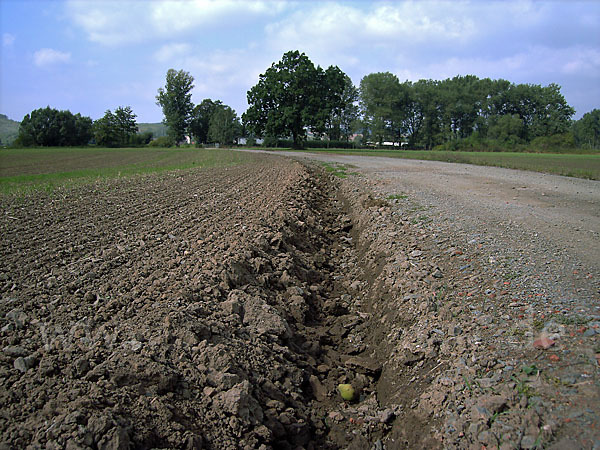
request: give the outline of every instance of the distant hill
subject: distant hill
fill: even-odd
[[[4,114],[0,114],[0,145],[10,145],[17,138],[20,122],[15,121],[10,119]]]
[[[139,133],[152,132],[154,138],[166,136],[167,132],[167,126],[162,123],[137,123],[138,127]]]

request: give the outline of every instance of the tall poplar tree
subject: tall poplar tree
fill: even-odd
[[[156,97],[157,105],[161,106],[165,118],[163,121],[168,127],[168,134],[178,143],[183,140],[187,133],[190,123],[194,106],[191,100],[191,91],[194,86],[194,79],[189,73],[182,70],[177,71],[173,69],[169,69],[166,76],[166,83],[164,88],[158,88],[158,94]]]

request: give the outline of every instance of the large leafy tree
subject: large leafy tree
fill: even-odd
[[[337,102],[335,89],[343,84],[332,83],[328,86],[326,80],[332,80],[337,77],[338,68],[331,68],[326,72],[315,66],[305,54],[297,51],[289,51],[283,55],[282,60],[274,64],[259,76],[259,81],[247,94],[249,107],[242,117],[247,129],[259,136],[291,136],[295,147],[301,147],[306,135],[307,128],[317,132],[323,132],[333,104]],[[326,77],[327,72],[332,77]]]
[[[74,115],[75,123],[75,130],[72,136],[72,145],[88,145],[93,135],[92,130],[93,123],[91,118],[86,116],[82,116],[79,112]]]
[[[208,134],[208,137],[211,142],[222,144],[232,144],[241,132],[241,127],[239,119],[233,109],[226,105],[219,105],[215,110],[210,119]]]
[[[401,84],[401,89],[405,98],[405,107],[403,125],[405,137],[408,138],[408,145],[414,148],[416,145],[422,129],[424,121],[424,106],[418,97],[416,88],[411,81],[406,81]]]
[[[420,109],[423,116],[418,141],[418,146],[430,149],[443,141],[442,110],[441,97],[438,95],[440,82],[432,80],[420,80],[414,84],[416,100],[420,103]]]
[[[380,144],[389,139],[395,139],[398,133],[399,125],[401,121],[400,115],[401,87],[398,78],[390,72],[381,72],[377,73],[372,73],[362,78],[360,85],[360,93],[361,105],[364,117],[364,121],[371,130],[372,137]]]
[[[502,100],[496,100],[496,104],[501,104],[500,115],[508,114],[514,116],[518,116],[521,120],[523,125],[520,138],[528,142],[537,137],[564,133],[569,130],[571,117],[574,113],[574,109],[568,105],[560,91],[560,87],[554,83],[545,87],[533,84],[510,84],[504,86],[503,90],[495,95]]]
[[[473,133],[478,116],[485,100],[486,96],[481,90],[480,80],[471,74],[466,76],[457,76],[451,79],[446,80],[439,85],[440,103],[443,107],[442,112],[443,127],[447,139],[467,137]]]
[[[330,139],[343,139],[349,142],[350,136],[356,131],[359,118],[359,108],[358,104],[359,98],[359,91],[354,85],[349,76],[345,75],[343,88],[341,96],[342,108],[338,111],[333,111],[331,119],[332,127],[330,134]]]
[[[547,86],[536,89],[538,95],[535,113],[531,131],[533,136],[548,136],[566,133],[571,128],[571,117],[574,115],[575,111],[566,101],[560,91],[561,87],[553,82]]]
[[[183,140],[188,130],[192,118],[193,104],[191,100],[191,91],[194,86],[194,79],[189,73],[182,70],[178,71],[173,69],[169,69],[166,76],[166,82],[165,87],[158,88],[158,93],[156,97],[157,105],[161,106],[164,116],[164,122],[168,127],[168,133],[177,143]]]
[[[195,137],[197,142],[202,143],[209,143],[209,128],[211,119],[215,112],[223,103],[219,100],[213,101],[210,99],[204,99],[200,104],[195,106],[192,112],[192,116],[189,129],[191,134]]]
[[[315,99],[316,103],[315,107],[316,115],[312,129],[318,133],[326,133],[330,139],[339,139],[340,133],[339,119],[345,106],[343,97],[343,93],[345,88],[346,76],[337,66],[331,66],[324,71],[317,67],[318,85],[320,92]]]
[[[116,124],[118,138],[121,145],[125,145],[131,142],[132,138],[138,133],[138,127],[136,121],[136,115],[128,105],[124,107],[118,107],[114,113]]]
[[[93,126],[94,138],[97,144],[101,146],[112,147],[117,145],[117,130],[115,124],[116,120],[114,115],[111,110],[107,110],[103,117],[94,121]]]
[[[22,121],[19,128],[19,135],[17,143],[26,146],[70,146],[87,145],[91,139],[92,133],[92,121],[89,117],[81,116],[79,113],[74,115],[68,110],[60,111],[52,108],[48,107],[35,110],[25,116]]]
[[[94,136],[97,144],[100,145],[110,147],[125,146],[132,143],[138,130],[136,120],[136,116],[130,107],[126,106],[117,108],[113,114],[110,110],[106,111],[104,116],[94,122]]]

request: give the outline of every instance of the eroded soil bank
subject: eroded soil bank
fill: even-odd
[[[0,282],[0,448],[229,448],[533,448],[574,442],[591,449],[598,434],[593,428],[575,437],[568,424],[598,417],[598,375],[592,347],[582,347],[578,363],[587,376],[562,386],[543,374],[552,360],[530,344],[530,336],[498,334],[495,324],[524,315],[511,298],[510,286],[480,270],[476,250],[457,247],[450,237],[438,235],[412,219],[399,202],[375,196],[367,180],[356,178],[341,182],[311,165],[259,155],[252,164],[227,169],[190,171],[122,180],[25,198],[3,198]],[[353,385],[357,398],[346,403],[336,390],[340,383]],[[560,338],[577,343],[567,323]],[[568,420],[571,412],[579,412],[584,401],[584,412]]]

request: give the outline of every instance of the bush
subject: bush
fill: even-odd
[[[434,147],[433,150],[440,151],[489,152],[510,152],[521,151],[524,149],[514,142],[500,141],[488,138],[481,138],[474,134],[472,136],[462,139],[458,139],[452,140]]]
[[[326,141],[328,140],[310,140],[305,143],[305,148],[321,148],[344,149],[349,149],[357,147],[351,142],[336,140]]]
[[[524,143],[518,139],[514,140],[508,139],[502,140],[487,138],[480,138],[475,133],[471,136],[467,138],[454,140],[435,146],[433,150],[444,151],[469,151],[492,152],[518,152],[541,153],[572,153],[576,151],[575,142],[572,133],[568,133],[558,134],[550,136],[541,136],[536,138],[528,144]]]
[[[155,139],[148,144],[149,147],[162,147],[166,148],[171,147],[175,145],[174,140],[169,136],[163,136]]]
[[[363,148],[362,146],[358,146],[351,142],[335,140],[328,141],[326,140],[308,140],[303,142],[303,148],[311,149],[321,149],[325,148],[338,149],[342,149]],[[265,137],[264,139],[263,146],[269,148],[293,148],[293,140],[289,139],[280,139],[272,137]]]
[[[529,146],[531,150],[542,153],[551,152],[562,152],[567,149],[571,149],[575,147],[575,141],[572,133],[570,132],[561,134],[557,134],[550,136],[541,136],[534,139]]]
[[[30,147],[35,145],[34,141],[27,136],[23,135],[24,134],[19,134],[16,139],[15,139],[11,145],[11,147],[16,148]]]
[[[264,136],[263,146],[269,148],[275,148],[280,146],[278,145],[281,140],[274,136]]]
[[[130,145],[135,146],[143,146],[147,145],[151,142],[153,137],[153,133],[149,131],[148,132],[138,133],[134,135],[131,136],[130,141]]]

